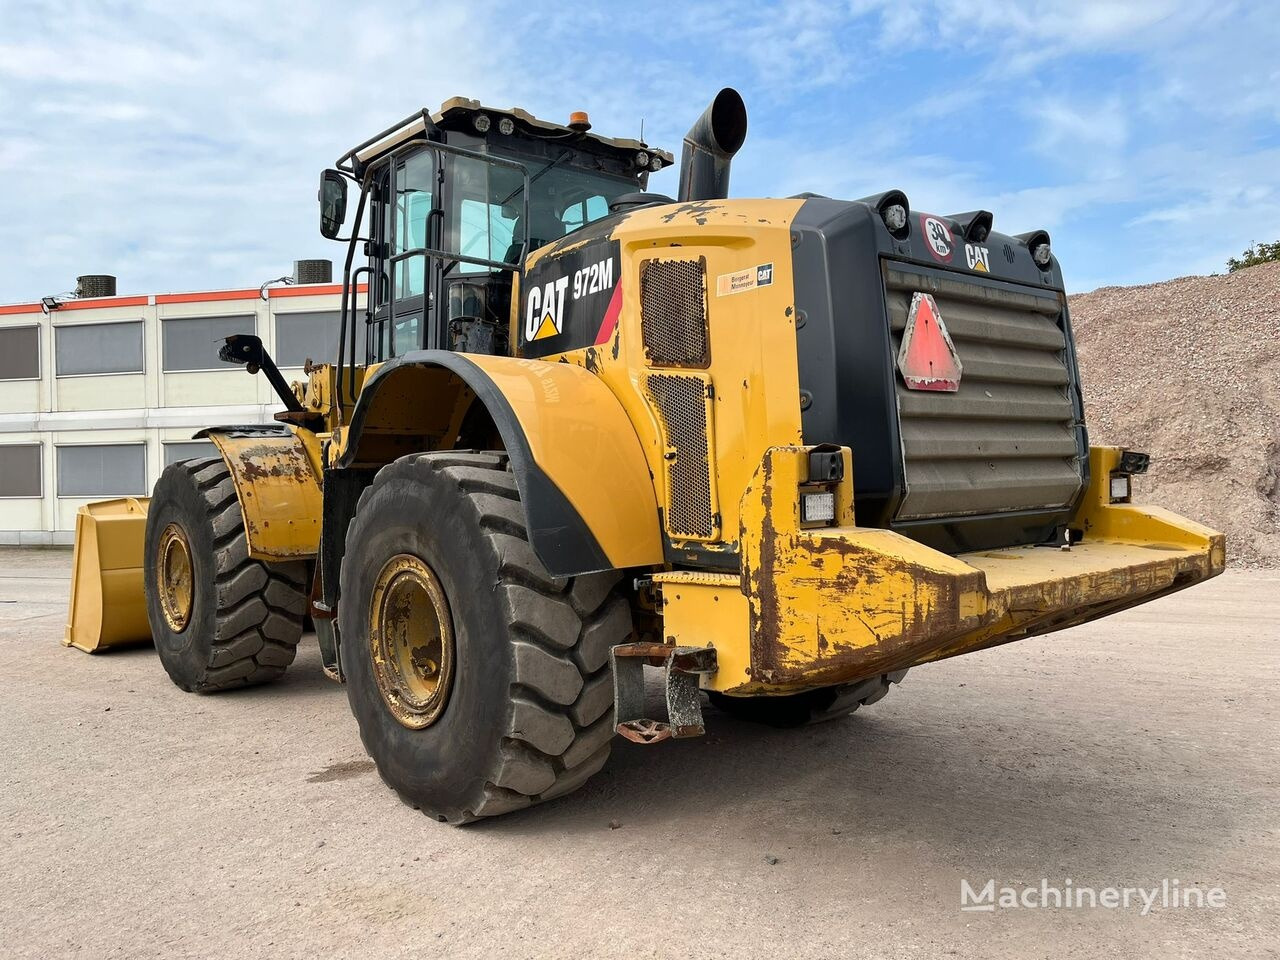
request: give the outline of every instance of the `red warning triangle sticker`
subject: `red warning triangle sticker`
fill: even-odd
[[[913,297],[897,361],[907,389],[949,392],[957,392],[962,373],[962,365],[932,295],[916,292]]]

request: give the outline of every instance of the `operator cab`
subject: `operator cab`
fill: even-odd
[[[322,235],[337,240],[345,216],[347,180],[359,186],[360,193],[344,273],[342,364],[379,362],[417,349],[448,349],[476,353],[507,354],[512,283],[531,252],[609,214],[613,202],[646,187],[649,174],[673,163],[672,155],[636,140],[610,139],[590,134],[586,114],[574,114],[567,126],[544,122],[519,109],[496,110],[456,97],[430,115],[425,109],[351,150],[323,174],[320,189]],[[369,284],[363,324],[355,322],[353,291],[360,282]],[[358,242],[362,244],[366,262],[354,269]]]

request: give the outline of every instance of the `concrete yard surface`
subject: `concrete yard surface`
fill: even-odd
[[[1280,945],[1280,710],[1277,705],[1280,572],[1235,570],[1205,585],[1084,627],[915,670],[885,700],[847,719],[797,731],[751,727],[708,708],[704,738],[642,747],[619,741],[605,770],[576,795],[464,829],[442,826],[401,804],[379,779],[362,749],[342,688],[323,677],[312,637],[281,683],[213,697],[185,694],[170,683],[150,648],[92,656],[61,646],[69,586],[70,552],[0,549],[0,640],[5,684],[0,722],[0,955],[7,957],[769,957],[1265,957]],[[1223,906],[1143,906],[1140,894],[1118,907],[997,906],[993,911],[961,911],[961,881],[979,890],[989,880],[1018,892],[1088,888],[1222,888]]]

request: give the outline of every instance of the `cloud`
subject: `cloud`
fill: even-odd
[[[342,255],[318,235],[314,197],[317,174],[351,144],[418,108],[461,94],[555,119],[586,108],[600,132],[637,136],[678,150],[683,131],[722,84],[739,86],[751,111],[751,135],[733,170],[735,194],[784,195],[810,190],[848,198],[899,186],[924,210],[992,209],[999,229],[1049,228],[1072,281],[1121,284],[1216,267],[1250,242],[1280,236],[1276,22],[1264,6],[1205,1],[1059,4],[1045,0],[854,0],[850,2],[703,0],[667,5],[588,5],[573,9],[500,0],[457,4],[381,0],[355,8],[330,0],[304,6],[225,0],[216,5],[36,0],[5,6],[0,62],[0,301],[24,300],[68,288],[80,272],[115,272],[130,293],[257,284],[286,270],[294,258]],[[674,192],[675,175],[664,171],[650,188]]]
[[[383,11],[391,20],[362,17],[353,23],[346,8],[336,3],[284,21],[255,5],[230,3],[204,13],[159,3],[125,8],[89,3],[15,9],[4,34],[12,39],[0,45],[0,96],[8,108],[0,116],[0,174],[9,185],[40,180],[40,189],[6,191],[6,222],[0,242],[8,253],[1,277],[3,300],[18,299],[67,288],[79,272],[119,273],[123,289],[148,291],[252,284],[283,271],[292,259],[335,252],[316,232],[314,196],[318,172],[375,123],[385,124],[422,105],[422,91],[461,88],[494,95],[505,79],[500,65],[518,63],[512,44],[475,33],[467,12],[457,7],[424,17],[415,5]],[[440,46],[436,30],[451,41]],[[485,4],[471,7],[483,17]]]
[[[1118,97],[1112,97],[1103,102],[1077,105],[1062,99],[1041,99],[1030,105],[1030,110],[1041,128],[1036,147],[1050,156],[1060,156],[1063,150],[1074,150],[1080,148],[1090,151],[1099,150],[1114,151],[1124,147],[1128,133],[1127,112]]]

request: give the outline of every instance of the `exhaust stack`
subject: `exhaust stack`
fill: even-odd
[[[723,88],[685,135],[681,161],[678,198],[681,202],[727,198],[731,160],[743,144],[747,131],[747,117],[745,105],[740,94],[732,88]]]

